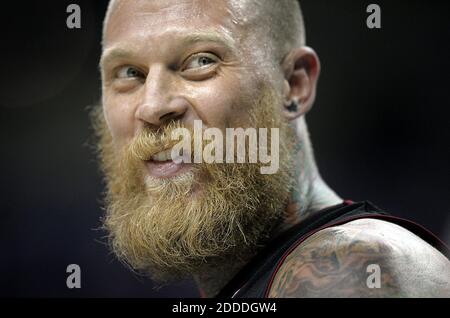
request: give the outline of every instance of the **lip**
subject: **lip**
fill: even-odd
[[[191,168],[192,164],[184,163],[176,163],[171,160],[166,161],[162,161],[147,160],[145,163],[149,175],[155,178],[171,178],[186,172]]]

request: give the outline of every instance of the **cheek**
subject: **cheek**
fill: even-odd
[[[234,80],[217,82],[207,87],[197,88],[194,98],[197,102],[196,111],[198,116],[207,126],[219,128],[223,129],[229,127],[236,127],[245,125],[248,121],[248,111],[251,107],[256,93],[250,85],[242,85],[240,80],[236,79]]]
[[[134,123],[134,115],[132,107],[128,107],[129,101],[122,100],[122,98],[103,97],[103,107],[105,115],[106,122],[110,131],[115,145],[120,147],[133,137],[134,129],[133,127]]]

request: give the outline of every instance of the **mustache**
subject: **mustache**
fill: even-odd
[[[193,129],[178,121],[172,121],[165,126],[155,130],[147,126],[132,140],[129,146],[128,153],[133,157],[143,161],[147,161],[151,159],[151,157],[160,152],[170,149],[178,143],[180,139],[172,139],[172,132],[178,129],[187,129],[190,133],[190,137],[193,136]],[[195,144],[193,138],[191,137],[191,145]]]

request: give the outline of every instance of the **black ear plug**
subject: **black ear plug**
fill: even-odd
[[[293,101],[287,106],[286,107],[289,112],[297,112],[298,108],[298,103],[296,101]]]

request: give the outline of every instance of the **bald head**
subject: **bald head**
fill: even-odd
[[[272,53],[276,60],[279,60],[287,54],[291,49],[305,45],[305,35],[304,24],[300,5],[298,0],[226,0],[226,11],[227,9],[233,23],[246,29],[247,37],[253,37],[259,39],[263,49]],[[106,16],[104,21],[103,36],[103,40],[112,13],[116,10],[120,10],[124,0],[111,0],[109,4]],[[208,5],[211,4],[211,0],[191,0],[193,4],[202,7],[202,2]],[[149,1],[159,1],[157,0],[146,0]],[[268,41],[264,40],[268,36]]]
[[[271,48],[276,57],[280,58],[284,56],[293,48],[305,45],[305,36],[303,19],[300,6],[298,0],[280,0],[276,1],[270,0],[230,0],[229,5],[235,17],[244,24],[251,26],[248,32],[253,32],[258,35],[259,39],[264,39],[268,35]]]

